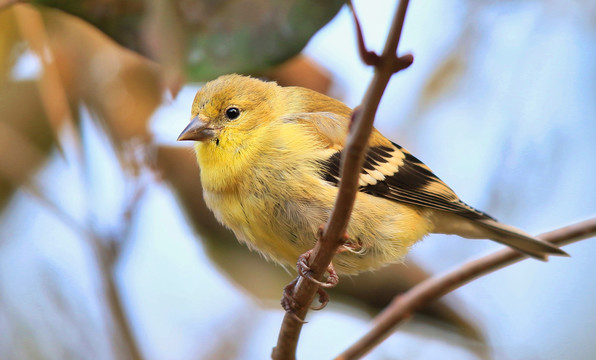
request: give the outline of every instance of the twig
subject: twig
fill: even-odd
[[[112,254],[108,250],[99,240],[93,240],[88,243],[91,245],[93,255],[99,267],[101,286],[104,291],[113,322],[113,329],[115,333],[112,337],[112,340],[119,350],[119,355],[125,355],[127,359],[136,360],[143,360],[142,353],[137,343],[128,315],[124,306],[123,297],[116,283],[116,271]]]
[[[64,125],[69,125],[70,128],[75,129],[74,118],[69,105],[68,96],[65,86],[61,77],[55,57],[49,44],[49,38],[41,13],[32,5],[24,4],[13,7],[16,22],[24,40],[26,41],[31,50],[35,52],[43,66],[43,70],[37,82],[36,82],[45,112],[50,126],[56,139],[60,138],[60,133]],[[82,157],[82,146],[78,138],[74,137],[71,140],[75,142],[76,155],[79,161]],[[65,156],[64,151],[59,141],[57,140],[55,146],[63,157]]]
[[[74,117],[69,106],[68,95],[60,75],[58,67],[50,48],[48,35],[41,14],[32,5],[21,5],[14,8],[15,18],[23,37],[42,62],[44,70],[41,77],[37,82],[46,114],[56,139],[55,145],[63,157],[64,153],[60,144],[60,131],[65,124],[74,129]],[[24,187],[32,192],[40,202],[49,208],[56,216],[76,230],[80,231],[91,247],[101,274],[102,287],[105,292],[109,310],[113,321],[113,331],[112,336],[115,356],[124,355],[133,360],[142,360],[142,354],[135,339],[134,334],[123,305],[122,297],[115,282],[114,265],[115,261],[108,249],[103,238],[83,226],[46,197],[34,186]],[[77,137],[72,137],[75,145],[77,160],[83,164],[82,145]],[[6,3],[15,3],[16,1]]]
[[[47,197],[35,186],[26,182],[22,188],[30,192],[39,203],[45,207],[68,226],[77,231],[88,241],[100,273],[101,288],[105,291],[106,298],[111,317],[114,323],[113,328],[114,332],[113,336],[114,356],[126,355],[126,358],[133,360],[143,360],[142,354],[135,338],[134,333],[125,310],[122,297],[116,283],[115,274],[115,260],[105,244],[104,239],[94,232],[83,226],[69,214],[64,211],[61,207]]]
[[[100,279],[112,317],[115,335],[113,334],[114,355],[117,356],[126,354],[127,358],[134,360],[142,360],[143,358],[134,336],[133,331],[124,307],[122,297],[118,288],[115,282],[115,275],[114,260],[104,243],[105,241],[98,235],[81,224],[54,202],[47,197],[35,186],[29,183],[24,183],[21,188],[30,192],[39,203],[47,208],[56,217],[74,230],[79,232],[82,237],[86,239],[92,250],[93,255],[101,273]]]
[[[117,283],[117,268],[118,262],[121,258],[121,249],[125,246],[134,226],[134,215],[138,213],[142,198],[146,193],[148,185],[148,176],[142,177],[144,160],[134,156],[134,148],[129,148],[131,154],[129,161],[135,165],[128,164],[129,168],[142,169],[138,173],[128,174],[127,179],[131,186],[127,199],[123,201],[123,209],[119,226],[102,236],[96,235],[88,240],[100,273],[100,279],[113,323],[114,333],[114,345],[120,350],[120,356],[132,360],[140,360],[144,358],[136,337],[129,315],[125,306],[123,294]],[[100,234],[89,216],[87,228],[91,229],[92,234]],[[82,164],[87,167],[86,173],[90,173],[88,168],[90,164],[88,160]],[[121,160],[121,168],[127,169]],[[149,171],[144,171],[146,175]]]
[[[91,249],[101,275],[101,288],[104,290],[112,322],[112,335],[114,356],[118,357],[125,356],[129,359],[136,360],[144,359],[135,338],[133,330],[126,314],[121,294],[115,282],[115,260],[118,256],[112,254],[108,246],[109,242],[90,227],[84,226],[44,193],[30,178],[26,177],[24,170],[10,171],[0,165],[0,175],[13,186],[30,193],[34,200],[44,207],[59,220],[76,232],[87,242]],[[0,122],[0,141],[10,145],[25,163],[40,162],[45,155],[18,132]],[[127,206],[123,221],[130,227],[130,214],[133,210],[133,206],[137,206],[145,188],[144,184],[140,184],[131,200],[132,204]],[[127,231],[122,231],[123,237],[127,235]]]
[[[396,72],[409,66],[413,60],[411,54],[399,58],[396,53],[409,0],[401,0],[397,8],[383,52],[375,66],[375,72],[359,110],[353,114],[351,125],[342,162],[341,179],[337,198],[329,219],[322,233],[313,250],[310,266],[313,278],[320,281],[333,257],[342,243],[341,239],[345,232],[353,207],[358,186],[358,179],[363,163],[364,155],[369,137],[372,131],[374,118],[379,103],[390,77]],[[281,326],[277,344],[272,353],[272,358],[276,360],[294,359],[299,336],[303,323],[300,319],[304,319],[319,286],[300,277],[294,291],[294,299],[298,305],[295,314],[286,313]]]
[[[420,283],[402,295],[396,297],[388,307],[376,317],[374,327],[355,343],[335,359],[337,360],[346,360],[359,359],[391,334],[395,327],[413,315],[418,309],[477,278],[490,273],[514,263],[527,259],[529,257],[509,248],[507,248],[469,262],[443,275],[430,278]],[[596,236],[596,218],[588,220],[539,235],[538,238],[560,245],[564,245],[591,237]]]
[[[118,227],[115,234],[91,239],[90,244],[101,274],[100,278],[114,323],[116,334],[114,340],[123,355],[126,354],[126,358],[133,360],[140,360],[144,359],[142,352],[135,335],[129,315],[126,310],[122,292],[117,283],[117,267],[118,261],[121,257],[121,249],[129,238],[134,224],[133,217],[138,211],[142,197],[146,194],[147,184],[138,177],[132,177],[133,187],[131,193],[126,201],[121,219],[122,226]]]
[[[356,27],[357,41],[358,48],[362,61],[367,65],[373,66],[377,64],[379,60],[379,55],[372,51],[367,50],[364,39],[360,23],[353,6],[352,1],[348,0],[347,4],[351,11],[353,16],[353,20]]]

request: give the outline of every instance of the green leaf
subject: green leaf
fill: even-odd
[[[188,79],[194,81],[209,80],[221,74],[234,72],[253,74],[259,74],[299,53],[314,34],[336,15],[343,4],[344,0],[252,0],[248,1],[232,0],[219,1],[213,0],[196,1],[184,0],[115,0],[111,1],[97,0],[68,1],[63,0],[32,0],[33,3],[59,9],[88,21],[120,44],[164,64],[180,66]]]

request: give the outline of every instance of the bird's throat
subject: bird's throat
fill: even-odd
[[[201,173],[201,182],[205,190],[218,192],[227,191],[232,191],[241,184],[245,176],[251,172],[250,168],[256,161],[254,151],[250,151],[246,145],[239,141],[231,141],[224,136],[219,137],[206,142],[198,142],[195,147],[197,158]]]

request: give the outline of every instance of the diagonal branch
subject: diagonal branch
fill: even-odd
[[[354,112],[347,141],[341,168],[341,180],[334,208],[324,229],[312,252],[310,267],[314,279],[321,280],[327,268],[342,242],[353,207],[358,186],[358,178],[362,167],[368,139],[372,131],[374,118],[383,93],[392,75],[396,72],[409,66],[413,60],[412,56],[397,57],[396,52],[404,22],[406,12],[409,0],[400,0],[389,33],[383,52],[375,66],[375,73],[366,93],[359,111]],[[287,359],[294,359],[299,336],[308,308],[314,299],[319,286],[312,282],[300,277],[295,287],[293,297],[298,306],[294,314],[286,313],[281,326],[277,344],[272,353],[272,358],[276,360]]]
[[[458,268],[441,276],[432,277],[420,283],[402,295],[396,297],[386,309],[376,317],[374,327],[360,339],[336,358],[336,360],[348,360],[359,359],[390,335],[394,328],[410,317],[420,308],[477,278],[528,258],[527,256],[509,248],[507,248],[464,264]],[[596,236],[596,218],[588,220],[539,235],[538,238],[559,245],[563,245]]]
[[[61,77],[56,59],[49,44],[49,35],[46,29],[42,15],[33,5],[25,4],[21,4],[13,7],[15,19],[19,30],[22,35],[22,39],[26,41],[31,50],[35,52],[44,67],[39,78],[36,82],[39,90],[39,94],[50,126],[56,139],[60,139],[60,133],[66,124],[72,129],[78,128],[74,123],[74,117],[70,108],[68,96],[63,81]],[[75,154],[80,162],[82,155],[82,146],[78,137],[73,137],[69,140],[74,141],[77,152]],[[64,158],[65,153],[60,142],[56,141],[54,144]]]

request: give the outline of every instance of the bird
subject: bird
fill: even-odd
[[[219,221],[233,231],[238,240],[269,259],[284,266],[295,264],[300,255],[314,248],[320,225],[326,222],[332,210],[340,181],[340,162],[346,141],[353,109],[338,100],[312,90],[300,87],[281,87],[277,83],[237,74],[228,74],[206,83],[197,93],[191,106],[191,121],[178,137],[178,141],[194,141],[205,203]],[[563,250],[511,226],[499,222],[489,215],[466,204],[421,161],[401,146],[389,140],[373,127],[359,179],[358,190],[352,214],[346,232],[346,240],[332,262],[337,273],[351,275],[373,270],[392,263],[401,262],[412,246],[430,233],[450,234],[472,239],[491,239],[537,259],[546,260],[549,255],[568,256]]]

